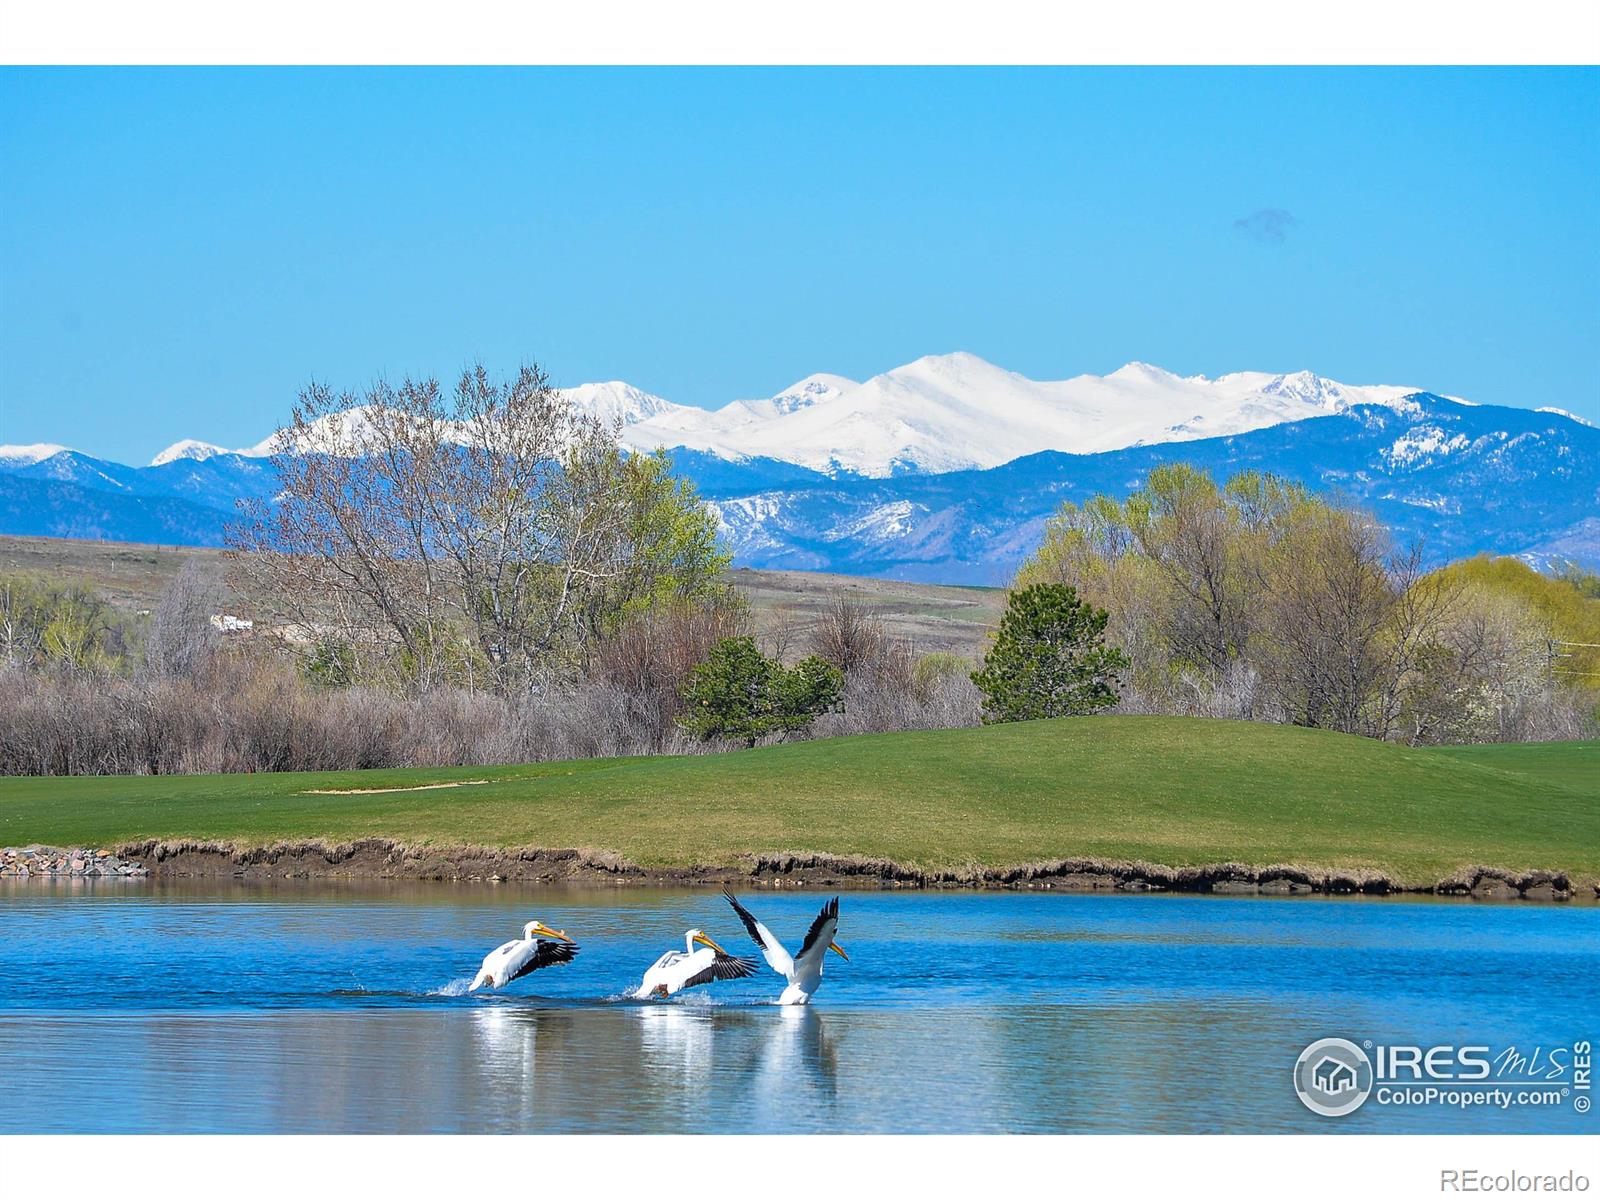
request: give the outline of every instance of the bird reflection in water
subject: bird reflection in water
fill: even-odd
[[[492,1005],[473,1012],[473,1089],[499,1097],[500,1115],[507,1127],[555,1132],[628,1126],[638,1131],[706,1131],[734,1127],[782,1127],[797,1108],[831,1107],[837,1097],[838,1053],[823,1015],[811,1007],[741,1006],[690,1002],[574,1008]]]
[[[757,1084],[776,1097],[792,1098],[798,1091],[832,1103],[837,1097],[838,1056],[835,1042],[827,1032],[825,1017],[812,1006],[780,1006],[775,1013],[764,1011],[759,1016],[773,1017],[760,1048],[760,1062],[753,1074]]]
[[[663,1086],[693,1087],[714,1102],[783,1106],[800,1099],[833,1101],[837,1093],[838,1054],[823,1016],[812,1008],[795,1006],[763,1006],[747,1008],[686,1004],[635,1009],[641,1034],[640,1059],[649,1078]]]

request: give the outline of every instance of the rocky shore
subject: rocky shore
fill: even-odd
[[[83,848],[59,848],[34,845],[25,847],[0,849],[0,878],[146,878],[150,872],[142,862],[128,859],[105,849]]]
[[[1231,862],[1176,868],[1147,862],[1083,858],[1050,860],[1003,868],[929,871],[883,859],[809,853],[751,854],[733,864],[648,869],[611,853],[569,849],[411,846],[374,837],[342,844],[308,841],[249,847],[202,841],[143,841],[108,850],[32,847],[0,850],[0,876],[232,879],[367,879],[428,880],[463,883],[598,883],[627,886],[783,886],[870,889],[972,889],[1207,893],[1239,895],[1379,895],[1426,894],[1506,901],[1597,901],[1600,883],[1546,871],[1521,872],[1473,865],[1427,885],[1397,881],[1378,871],[1319,869],[1287,864],[1257,866]]]

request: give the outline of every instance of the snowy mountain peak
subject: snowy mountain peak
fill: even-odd
[[[946,354],[925,356],[875,378],[934,380],[941,383],[971,386],[979,386],[1000,379],[1021,379],[1025,378],[969,352],[958,351]]]
[[[1134,361],[1126,364],[1105,378],[1128,384],[1150,384],[1165,385],[1186,382],[1174,374],[1162,368],[1140,361]]]
[[[358,406],[319,417],[297,436],[290,430],[278,431],[251,447],[233,452],[242,456],[255,458],[312,452],[323,453],[357,454],[373,443],[374,426],[367,406]]]
[[[1563,408],[1555,406],[1542,406],[1534,410],[1538,412],[1558,415],[1592,428],[1597,427],[1595,422]]]
[[[150,462],[149,466],[160,466],[174,461],[185,460],[200,461],[220,455],[230,453],[225,447],[194,439],[181,439],[157,454]]]
[[[50,443],[38,443],[22,445],[0,445],[0,468],[13,469],[43,461],[57,454],[66,452],[70,449],[62,445]]]
[[[1319,407],[1331,412],[1341,411],[1347,404],[1346,392],[1340,384],[1323,378],[1306,369],[1295,373],[1279,375],[1260,388],[1264,395],[1281,396]]]
[[[771,398],[771,403],[776,413],[789,413],[834,399],[859,385],[854,381],[841,376],[824,373],[818,373],[806,377]]]
[[[580,410],[609,423],[617,423],[626,427],[673,415],[685,408],[621,381],[609,381],[601,383],[588,383],[560,390]]]

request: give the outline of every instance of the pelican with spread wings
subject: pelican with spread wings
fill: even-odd
[[[810,926],[799,952],[792,957],[774,935],[747,910],[731,892],[724,891],[725,897],[738,915],[772,969],[785,977],[788,984],[777,1002],[784,1005],[806,1005],[821,983],[824,957],[829,949],[848,962],[848,955],[834,940],[839,918],[839,902],[836,896],[825,904]]]
[[[552,930],[536,919],[525,923],[522,939],[505,943],[486,955],[478,973],[468,990],[475,991],[485,986],[499,989],[537,969],[572,961],[579,948],[563,931]]]
[[[715,941],[698,929],[690,929],[685,933],[685,951],[668,951],[648,969],[633,996],[638,999],[669,996],[686,989],[722,980],[744,978],[756,973],[756,963],[751,959],[729,955]]]

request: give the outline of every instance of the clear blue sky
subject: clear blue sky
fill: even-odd
[[[1409,383],[1492,403],[1562,406],[1600,420],[1600,72],[1541,70],[1188,70],[896,71],[5,70],[0,79],[0,442],[56,441],[135,463],[181,436],[248,445],[272,430],[308,377],[355,387],[379,374],[452,373],[474,356],[506,371],[534,356],[563,384],[618,377],[677,401],[707,405],[771,393],[813,370],[865,377],[925,354],[965,349],[1039,379],[1150,361],[1181,373],[1308,369],[1352,383]]]

